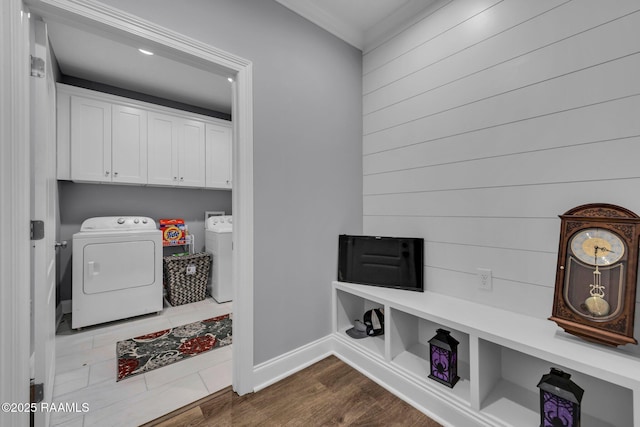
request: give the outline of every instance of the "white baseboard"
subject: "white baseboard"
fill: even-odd
[[[446,399],[412,380],[400,370],[393,367],[379,358],[366,353],[346,343],[347,338],[339,338],[333,335],[334,355],[373,381],[407,403],[442,425],[449,427],[494,427],[501,424],[480,416],[474,411],[468,408],[468,404]]]
[[[56,307],[55,317],[56,327],[55,325],[56,331],[62,321],[64,313],[65,314],[71,313],[72,309],[71,302],[73,301],[69,300],[62,300]]]
[[[60,305],[62,312],[62,314],[68,314],[72,312],[72,300],[62,300],[61,302],[60,300]]]
[[[56,307],[55,318],[55,330],[57,331],[58,328],[62,320],[63,316],[62,304],[58,304]]]
[[[390,392],[444,426],[467,427],[494,426],[493,420],[480,416],[474,411],[457,402],[449,401],[413,381],[401,371],[345,342],[345,338],[332,334],[255,366],[253,374],[254,382],[253,392],[261,390],[329,356],[334,355]]]
[[[254,366],[254,393],[287,377],[329,356],[333,354],[333,337],[329,335],[320,339],[293,350],[270,360]]]

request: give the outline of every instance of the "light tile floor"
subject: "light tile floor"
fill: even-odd
[[[53,397],[54,403],[76,404],[81,410],[83,404],[88,404],[89,411],[51,413],[51,426],[61,427],[138,426],[217,391],[231,384],[232,344],[155,370],[117,382],[116,345],[118,341],[232,312],[231,303],[218,304],[211,297],[203,301],[175,307],[167,306],[160,315],[156,314],[85,328],[79,331],[71,331],[69,314],[65,316],[56,336],[56,370]]]

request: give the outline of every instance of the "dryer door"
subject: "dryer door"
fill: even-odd
[[[84,247],[84,262],[83,271],[84,278],[83,293],[88,294],[93,294],[118,290],[128,288],[153,285],[156,280],[155,273],[155,242],[151,240],[141,240],[143,241],[111,242],[89,244]]]

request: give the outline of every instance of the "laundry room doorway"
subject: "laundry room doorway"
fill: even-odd
[[[32,12],[43,18],[45,22],[56,22],[81,26],[95,29],[103,34],[108,34],[121,41],[125,40],[152,46],[157,53],[177,61],[182,61],[203,69],[228,76],[232,79],[232,120],[233,124],[232,163],[232,208],[234,225],[233,236],[232,276],[234,290],[233,307],[233,370],[232,377],[233,389],[240,395],[253,391],[253,142],[252,67],[251,62],[198,41],[176,33],[110,7],[97,3],[68,0],[44,0],[29,2]]]

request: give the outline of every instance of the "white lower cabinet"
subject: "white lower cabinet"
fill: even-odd
[[[552,322],[430,292],[420,293],[339,282],[333,282],[334,317],[334,335],[338,354],[351,364],[371,376],[436,418],[456,426],[540,426],[538,381],[554,367],[571,374],[571,379],[584,390],[581,427],[640,427],[639,413],[640,399],[640,356],[622,348],[618,349],[590,343],[565,334]],[[458,342],[458,374],[460,379],[452,389],[428,378],[430,371],[429,342],[439,328],[447,329]],[[344,332],[370,308],[383,308],[385,315],[385,335],[354,340]]]

